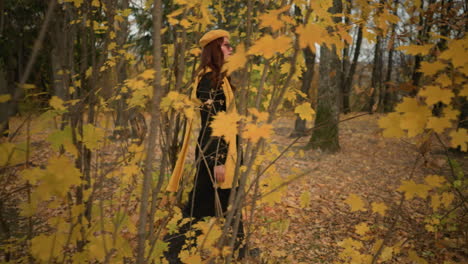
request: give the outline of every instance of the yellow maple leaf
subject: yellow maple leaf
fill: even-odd
[[[468,97],[468,84],[465,84],[461,90],[460,89],[459,96]]]
[[[408,112],[403,114],[401,118],[400,127],[408,131],[408,136],[411,137],[417,136],[423,132],[426,126],[430,112],[426,107],[423,112]]]
[[[466,152],[468,149],[468,130],[464,128],[459,128],[459,129],[455,131],[456,130],[451,131],[449,135],[451,138],[451,139],[450,143],[452,147],[457,148],[459,145],[461,149],[461,150]]]
[[[236,52],[231,56],[229,58],[227,62],[224,66],[227,71],[228,76],[229,75],[234,71],[236,70],[244,67],[247,61],[247,56],[244,44],[239,44],[236,49]]]
[[[370,205],[372,206],[372,211],[381,215],[381,216],[385,216],[386,212],[388,208],[385,203],[381,203],[374,202]]]
[[[428,76],[433,75],[440,71],[445,69],[446,65],[443,63],[439,61],[431,62],[427,62],[423,61],[422,63],[421,61],[421,66],[419,70],[419,71],[425,73],[423,74]]]
[[[421,107],[426,107],[419,104],[416,98],[408,97],[404,97],[401,103],[398,104],[395,109],[398,112],[417,112],[421,111]]]
[[[435,195],[431,195],[431,209],[432,207],[433,211],[437,211],[441,204],[442,204],[441,201],[441,197],[442,199],[441,195],[437,194],[433,194]]]
[[[0,95],[0,103],[3,103],[8,101],[11,100],[11,95],[9,94],[4,94]]]
[[[355,240],[351,238],[347,238],[337,243],[340,247],[347,248],[361,249],[363,247],[363,243],[357,240]]]
[[[467,56],[460,56],[460,54],[465,54],[467,53],[468,45],[468,38],[466,37],[463,39],[455,39],[448,42],[447,47],[448,47],[445,51],[440,54],[439,58],[449,60],[451,61],[455,68],[464,66],[468,61]]]
[[[237,123],[241,120],[241,116],[235,112],[226,113],[222,111],[217,113],[214,117],[213,121],[211,122],[211,126],[213,130],[212,136],[224,137],[227,143],[231,142],[235,142],[237,131]]]
[[[309,24],[305,25],[298,26],[296,30],[299,36],[299,44],[301,48],[305,48],[305,47],[309,46],[312,51],[316,53],[316,49],[315,44],[321,45],[323,43],[325,35],[327,34],[326,30],[320,26],[316,24],[312,23],[307,23]]]
[[[380,260],[385,261],[383,262],[390,260],[392,258],[393,254],[393,247],[384,247],[380,256]]]
[[[443,110],[444,117],[445,117],[453,121],[457,121],[460,113],[460,111],[452,108],[452,107],[448,106],[450,107],[445,107]]]
[[[427,55],[434,45],[432,44],[428,44],[426,45],[417,45],[401,46],[396,48],[396,50],[403,51],[407,54],[413,55],[414,56],[418,55],[418,54],[423,56]]]
[[[261,112],[256,108],[248,108],[248,112],[252,115],[256,117],[257,121],[258,122],[262,122],[267,120],[269,116],[269,113],[267,112]]]
[[[383,132],[383,136],[389,138],[399,138],[405,135],[404,131],[400,128],[401,116],[399,113],[390,113],[385,116],[380,118],[378,122],[379,127],[384,129]]]
[[[309,207],[310,203],[311,196],[309,191],[304,191],[300,196],[300,204],[301,208],[305,208]]]
[[[284,35],[274,38],[270,35],[265,35],[254,43],[252,47],[249,49],[248,54],[253,55],[259,55],[264,57],[268,59],[272,57],[277,53],[283,53],[287,51],[291,46],[292,39],[288,36]]]
[[[66,107],[64,105],[64,101],[58,97],[56,96],[52,96],[49,102],[49,105],[56,110],[61,111],[67,110],[66,109]]]
[[[150,80],[154,79],[154,76],[156,72],[154,69],[148,69],[146,70],[139,75],[142,78],[146,80]]]
[[[270,27],[273,31],[276,31],[280,29],[284,26],[284,24],[282,20],[278,19],[278,15],[277,12],[268,12],[264,14],[263,14],[259,17],[260,21],[260,28]]]
[[[358,195],[354,194],[350,194],[346,200],[344,202],[350,206],[351,210],[351,212],[358,211],[364,211],[368,210],[364,207],[364,203],[362,200]]]
[[[441,102],[445,104],[450,104],[451,100],[454,96],[454,94],[451,90],[447,89],[441,89],[440,87],[436,86],[427,86],[418,93],[421,96],[426,97],[426,102],[428,105],[432,105]]]
[[[365,224],[364,222],[362,223],[361,223],[355,226],[356,233],[362,236],[366,234],[366,233],[370,231],[370,229],[366,222]]]
[[[300,118],[305,120],[312,121],[313,118],[315,114],[315,112],[312,108],[310,103],[308,102],[306,102],[296,107],[294,112],[298,114],[299,114]]]
[[[429,186],[436,187],[442,187],[446,181],[446,180],[443,176],[435,175],[429,175],[425,177],[425,181]]]
[[[257,143],[260,138],[264,138],[266,139],[270,137],[271,135],[272,130],[273,126],[269,124],[259,125],[251,124],[247,124],[243,133],[242,134],[243,137],[254,143]]]
[[[450,192],[444,192],[443,194],[442,192],[441,204],[442,204],[446,207],[444,208],[449,208],[449,207],[455,198],[454,194]]]
[[[428,262],[424,259],[418,256],[416,252],[412,250],[409,250],[408,254],[408,258],[418,264],[428,264]]]
[[[405,195],[405,199],[409,200],[415,197],[420,197],[424,199],[426,198],[429,190],[432,189],[431,186],[424,184],[418,184],[416,183],[412,180],[404,180],[400,186],[397,190],[400,191],[404,192]]]
[[[441,133],[446,129],[452,127],[452,124],[450,119],[445,117],[441,118],[437,117],[429,117],[427,124],[427,128],[433,129],[436,133]]]
[[[452,85],[452,79],[446,74],[440,74],[435,81],[436,83],[440,84],[441,87],[447,87],[451,85]]]
[[[91,124],[87,123],[89,124],[83,125],[83,138],[82,140],[86,147],[92,150],[96,149],[102,146],[102,141],[104,140],[105,132],[102,128],[96,127]]]

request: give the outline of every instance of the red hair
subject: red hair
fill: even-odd
[[[221,37],[214,40],[209,43],[202,49],[201,56],[201,62],[196,74],[203,74],[207,67],[211,69],[213,74],[212,82],[216,83],[216,87],[218,87],[222,79],[224,78],[225,72],[221,72],[223,66],[225,62],[223,53],[221,49],[222,44],[225,38]]]

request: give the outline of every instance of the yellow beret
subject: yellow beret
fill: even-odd
[[[222,37],[226,37],[229,38],[229,32],[228,32],[224,30],[213,30],[204,34],[200,40],[199,39],[199,43],[202,48],[206,46],[209,43],[214,40]]]

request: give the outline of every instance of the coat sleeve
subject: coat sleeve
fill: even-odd
[[[209,167],[213,167],[216,165],[223,165],[225,162],[228,150],[228,145],[223,138],[212,136],[211,122],[213,121],[213,117],[220,111],[226,111],[226,99],[223,90],[212,82],[212,72],[203,75],[197,88],[197,97],[203,104],[200,111],[201,115],[201,127],[198,141],[201,147],[203,155],[207,162]],[[203,164],[204,162],[201,156],[200,160]]]

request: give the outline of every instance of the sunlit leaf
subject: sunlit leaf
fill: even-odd
[[[370,231],[370,229],[366,222],[365,224],[364,222],[362,223],[361,223],[355,226],[356,233],[362,236],[366,234],[366,233]]]
[[[223,111],[217,113],[214,118],[210,125],[213,130],[212,136],[224,137],[227,142],[235,142],[237,131],[237,123],[241,118],[241,116],[235,112],[227,113]]]
[[[397,190],[400,191],[404,192],[404,193],[406,200],[409,200],[415,197],[419,197],[425,199],[427,196],[429,190],[432,189],[431,186],[424,184],[418,184],[416,183],[412,180],[404,180],[400,186]]]
[[[350,206],[351,210],[351,212],[358,211],[364,211],[368,210],[363,206],[365,205],[362,199],[358,195],[354,194],[350,194],[346,200],[344,202]]]
[[[385,203],[382,203],[374,202],[370,205],[372,206],[372,211],[381,215],[381,216],[385,216],[386,212],[388,209],[388,208]]]
[[[441,187],[445,184],[446,180],[444,177],[437,175],[429,175],[425,177],[425,181],[429,186],[436,187]]]
[[[383,136],[389,138],[399,138],[405,135],[404,131],[400,128],[401,116],[399,113],[390,113],[385,116],[380,118],[378,122],[379,127],[384,129],[383,132]]]
[[[443,89],[437,86],[427,86],[419,92],[420,97],[421,96],[426,97],[426,102],[428,105],[432,105],[441,102],[445,104],[450,104],[451,100],[454,96],[454,94],[451,90],[447,89]]]
[[[305,120],[312,121],[314,116],[315,116],[315,112],[312,108],[310,103],[306,102],[296,107],[294,112],[298,114],[299,114],[300,118]]]
[[[289,37],[284,35],[274,38],[270,35],[265,35],[254,43],[252,47],[249,49],[248,54],[255,55],[259,55],[264,57],[268,59],[272,57],[277,53],[281,54],[287,51],[291,46],[292,39]]]
[[[236,49],[236,52],[231,56],[229,58],[226,64],[225,65],[225,69],[227,69],[227,74],[229,75],[234,71],[238,69],[240,69],[244,67],[247,61],[247,54],[245,50],[244,44],[239,44]]]
[[[468,130],[464,128],[459,128],[459,129],[455,131],[456,130],[451,131],[449,135],[451,137],[451,141],[450,142],[452,147],[457,148],[459,145],[461,149],[461,150],[466,152],[467,150],[468,152]]]
[[[242,134],[243,137],[253,142],[253,143],[257,143],[260,138],[264,138],[266,139],[270,138],[272,131],[273,126],[269,124],[258,125],[254,124],[246,124],[245,129]]]

